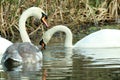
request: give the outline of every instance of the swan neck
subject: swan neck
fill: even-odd
[[[54,33],[55,33],[59,31],[65,32],[66,36],[65,40],[64,47],[72,47],[72,34],[70,30],[70,29],[65,26],[59,25],[60,26],[55,26],[51,29],[53,30],[49,29],[48,34],[50,34],[51,37]]]
[[[24,14],[25,15],[21,15],[19,22],[19,29],[21,37],[23,42],[31,42],[25,27],[25,23],[27,19],[29,16]]]
[[[23,42],[31,42],[31,41],[26,30],[25,24],[28,17],[33,16],[36,18],[41,19],[44,13],[45,15],[45,13],[41,8],[37,7],[32,7],[30,8],[29,8],[23,12],[21,16],[20,15],[19,24],[19,29],[21,37]]]
[[[69,28],[68,28],[64,31],[66,35],[64,46],[67,47],[73,47],[72,42],[72,34]]]

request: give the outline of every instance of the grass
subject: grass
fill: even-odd
[[[116,23],[117,21],[120,17],[120,4],[119,0],[74,0],[76,1],[70,0],[1,0],[0,11],[0,31],[1,36],[2,36],[12,41],[17,41],[22,40],[18,37],[20,37],[18,29],[18,23],[19,17],[25,9],[26,9],[32,6],[37,6],[42,8],[48,15],[48,23],[52,26],[60,24],[64,24],[68,26],[72,29],[74,33],[77,33],[76,30],[77,32],[76,27],[78,27],[77,29],[82,29],[83,31],[81,32],[84,32],[84,28],[85,30],[89,28],[89,26],[95,25],[96,26],[100,26],[106,24],[112,23]],[[27,29],[27,30],[31,38],[36,39],[35,33],[36,34],[38,34],[43,35],[41,34],[40,34],[42,30],[40,27],[36,27],[32,22],[33,22],[33,18],[31,18],[27,20],[27,25],[26,23]],[[41,24],[40,26],[42,26]]]

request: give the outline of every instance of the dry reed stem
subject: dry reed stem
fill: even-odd
[[[101,21],[103,22],[107,21],[110,22],[111,20],[115,20],[120,18],[120,5],[119,0],[111,0],[109,3],[108,0],[104,0],[104,2],[101,2],[98,6],[98,7],[91,5],[91,0],[74,0],[76,1],[70,0],[35,0],[20,0],[16,1],[12,0],[3,0],[1,1],[0,10],[0,25],[1,36],[8,38],[8,36],[9,36],[13,37],[9,39],[18,40],[17,36],[19,35],[18,27],[18,23],[19,17],[24,10],[32,6],[37,6],[42,8],[48,15],[48,23],[50,23],[49,25],[53,26],[59,24],[65,24],[69,26],[77,26],[83,24],[88,25],[85,23],[92,23],[97,24],[101,22]],[[34,34],[40,29],[43,29],[41,28],[37,28],[30,24],[31,22],[28,23],[28,20],[26,26],[30,28],[27,28],[28,32],[29,30],[29,35],[33,35]],[[93,1],[95,2],[97,0]],[[29,27],[32,26],[34,27]],[[97,5],[96,3],[95,5]]]

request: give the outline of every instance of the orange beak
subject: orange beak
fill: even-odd
[[[39,44],[41,45],[41,49],[45,49],[46,45],[43,40],[44,39],[40,40]]]
[[[42,21],[48,29],[48,27],[49,27],[46,21],[45,15],[42,19]]]
[[[45,44],[43,43],[41,45],[43,50],[44,48],[45,50]]]

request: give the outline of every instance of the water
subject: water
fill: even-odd
[[[73,50],[74,49],[69,48],[65,48],[62,46],[55,46],[57,45],[51,46],[51,45],[47,47],[46,50],[43,50],[44,59],[43,60],[43,64],[35,63],[37,64],[24,64],[18,67],[12,69],[12,71],[4,71],[1,65],[0,72],[0,80],[42,80],[43,75],[45,78],[46,76],[46,80],[120,80],[120,48],[112,48],[90,49],[91,48],[84,49],[86,48],[82,49],[77,48]]]

